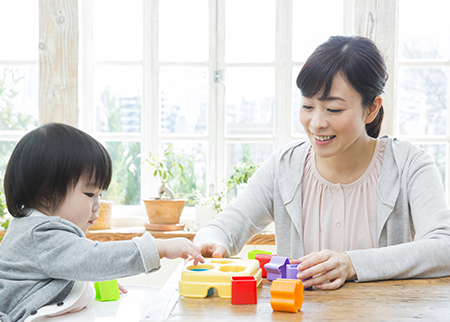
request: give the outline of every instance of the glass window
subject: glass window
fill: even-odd
[[[413,68],[405,67],[400,69],[399,78],[399,124],[399,134],[412,136],[423,135],[433,136],[440,135],[447,135],[448,131],[447,117],[448,109],[448,98],[449,72],[449,68]]]
[[[328,39],[330,36],[343,34],[344,20],[344,0],[317,0],[313,1],[307,0],[293,0],[293,19],[292,28],[293,32],[292,45],[292,60],[298,62],[304,62],[314,50],[319,45]]]
[[[142,67],[106,66],[96,67],[94,78],[95,83],[96,115],[96,130],[100,132],[141,132],[141,126],[142,90]]]
[[[182,134],[205,134],[207,130],[208,112],[208,77],[206,68],[198,67],[161,67],[160,72],[160,93],[161,133]]]
[[[275,60],[275,17],[276,9],[274,0],[226,0],[226,8],[225,15],[226,19],[225,42],[225,60],[227,63],[240,62],[271,62]]]
[[[37,126],[39,113],[38,108],[38,81],[39,77],[38,72],[38,67],[30,67],[0,66],[0,130],[12,130],[25,131],[33,129]]]
[[[12,1],[0,1],[0,42],[1,46],[0,55],[0,60],[26,60],[37,61],[39,57],[38,47],[39,37],[39,17],[38,13],[39,7],[39,1],[31,0],[16,0]]]
[[[183,62],[203,62],[208,60],[209,52],[209,17],[208,13],[209,9],[207,0],[165,0],[159,2],[159,55],[160,61]]]
[[[264,67],[231,67],[227,69],[226,78],[226,115],[227,119],[226,124],[226,133],[232,135],[274,135],[274,111],[275,89],[275,73],[274,68]]]
[[[142,60],[143,54],[143,15],[142,0],[129,0],[125,1],[117,0],[96,0],[92,2],[93,4],[93,58],[97,61],[135,61]]]
[[[447,0],[430,0],[426,1],[418,0],[400,0],[399,21],[399,60],[448,60],[450,47],[450,21],[448,18],[450,11],[450,2]]]
[[[244,142],[240,143],[228,143],[226,147],[227,149],[227,155],[226,178],[229,178],[234,171],[234,167],[239,163],[244,163],[250,166],[262,164],[270,155],[273,151],[274,147],[272,143],[259,143]]]
[[[106,148],[111,157],[113,164],[113,174],[110,186],[103,194],[103,199],[114,201],[115,204],[124,205],[131,205],[140,204],[141,200],[141,172],[140,168],[141,162],[141,158],[138,157],[141,151],[141,146],[140,142],[121,142],[107,141],[102,143]]]

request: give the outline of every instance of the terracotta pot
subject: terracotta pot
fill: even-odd
[[[89,230],[100,230],[109,229],[111,228],[112,218],[112,212],[113,202],[111,201],[101,200],[100,203],[101,207],[99,211],[98,218],[94,223],[92,226],[90,226]]]
[[[146,209],[150,224],[178,224],[183,209],[188,199],[143,199]]]

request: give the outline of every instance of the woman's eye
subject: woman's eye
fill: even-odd
[[[304,105],[303,104],[302,108],[308,110],[314,109],[312,108],[314,107]]]
[[[94,195],[94,193],[85,193],[85,195],[87,195],[89,197],[93,197]]]
[[[342,111],[343,110],[335,109],[329,109],[327,110],[331,113],[338,113]]]

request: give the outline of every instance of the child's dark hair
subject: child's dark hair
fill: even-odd
[[[45,209],[52,213],[60,207],[66,196],[68,189],[75,187],[81,176],[86,175],[91,184],[103,190],[107,189],[110,183],[112,175],[112,161],[106,149],[95,139],[83,131],[69,125],[57,123],[48,123],[29,132],[19,141],[12,153],[5,172],[4,181],[4,189],[8,211],[15,217],[23,217],[28,215],[28,208],[34,208],[40,210]]]
[[[322,91],[321,96],[318,100],[325,100],[329,94],[332,84],[333,77],[338,73],[342,73],[351,87],[361,95],[363,108],[366,108],[372,104],[375,98],[383,93],[385,84],[388,78],[387,69],[381,53],[373,41],[367,38],[356,36],[332,36],[324,43],[317,47],[305,63],[300,72],[297,78],[297,86],[301,91],[303,96],[311,98]],[[366,131],[368,135],[374,138],[378,137],[380,132],[383,115],[383,107],[382,105],[375,119],[370,124],[366,124]]]

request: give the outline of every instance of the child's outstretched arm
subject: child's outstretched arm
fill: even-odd
[[[200,252],[199,248],[195,245],[189,240],[185,238],[181,238],[159,239],[155,239],[156,246],[160,257],[161,258],[165,257],[169,259],[174,259],[180,257],[188,260],[189,255],[194,258],[194,265],[196,265],[200,262],[204,263],[204,259]]]

